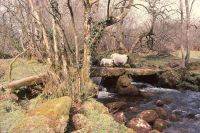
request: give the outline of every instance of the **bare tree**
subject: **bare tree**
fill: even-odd
[[[191,5],[190,4],[188,0],[185,0],[185,4],[186,18],[186,47],[185,45],[186,49],[186,54],[183,61],[184,65],[182,66],[184,67],[189,65],[190,57],[190,46],[191,48],[190,44],[191,46],[190,39],[190,26],[191,26],[190,22],[190,18],[194,2],[196,1],[194,0],[192,0]],[[181,24],[183,20],[183,13],[181,13]],[[180,6],[181,6],[183,5],[181,0],[180,2]]]
[[[183,0],[178,1],[180,2],[180,7],[181,21],[181,31],[180,32],[181,36],[180,40],[181,46],[181,52],[182,62],[181,67],[183,67],[184,69],[185,65],[185,58],[184,60],[185,56],[185,54],[184,51],[185,53],[184,46],[183,42],[184,44],[183,40],[183,36],[184,22],[183,24],[184,20],[184,18],[183,14],[184,16],[183,11]]]
[[[146,38],[146,44],[149,49],[153,49],[153,48],[155,41],[155,37],[154,27],[155,29],[156,22],[159,18],[164,19],[165,19],[170,16],[171,12],[173,15],[174,10],[171,7],[172,4],[173,6],[173,3],[164,1],[156,0],[143,0],[145,1],[143,2],[147,4],[134,4],[133,6],[137,8],[139,7],[143,7],[147,12],[150,16],[150,26],[147,31],[138,34],[138,35],[131,47],[130,52],[131,52],[138,47],[140,46],[137,46],[141,44],[143,39]]]

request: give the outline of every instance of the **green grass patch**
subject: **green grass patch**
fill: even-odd
[[[14,103],[10,101],[1,101],[0,106],[0,132],[3,133],[13,133],[13,128],[15,128],[16,124],[18,124],[19,121],[25,117],[25,112],[24,112],[18,108],[20,107],[18,106]]]
[[[180,59],[172,55],[148,55],[146,56],[142,56],[132,59],[131,63],[133,66],[133,64],[137,67],[153,67],[151,66],[158,67],[162,67],[166,66],[169,62],[174,61],[176,61]]]
[[[36,61],[32,60],[28,60],[20,58],[21,59],[17,59],[13,65],[12,76],[12,80],[16,80],[30,76],[31,76],[41,73],[46,72],[48,67],[46,64],[39,63]],[[5,75],[0,79],[0,84],[6,83],[8,82],[9,65],[12,61],[14,59],[0,59],[0,69],[4,70],[5,71]]]

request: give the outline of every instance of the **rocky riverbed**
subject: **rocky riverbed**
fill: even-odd
[[[104,92],[99,92],[98,99],[101,102],[107,107],[108,107],[109,111],[113,116],[116,121],[122,124],[124,124],[128,127],[133,129],[141,133],[154,132],[177,133],[196,133],[200,132],[200,92],[190,91],[189,90],[185,91],[180,91],[171,89],[161,88],[154,87],[148,84],[138,83],[133,83],[139,88],[140,94],[136,96],[121,96],[114,93]]]

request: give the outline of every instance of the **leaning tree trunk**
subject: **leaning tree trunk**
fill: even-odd
[[[32,0],[29,0],[29,3],[32,10],[32,14],[34,17],[35,20],[36,18],[35,22],[40,26],[42,32],[43,42],[44,46],[45,44],[47,55],[48,55],[47,60],[49,64],[52,64],[51,57],[51,50],[48,39],[46,31],[43,24],[42,23],[38,13],[35,9],[33,4]]]

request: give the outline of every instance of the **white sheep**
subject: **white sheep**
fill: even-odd
[[[100,66],[113,66],[113,60],[112,59],[102,58],[100,64]]]
[[[126,64],[128,60],[128,56],[125,54],[121,54],[115,53],[111,55],[111,59],[113,60],[115,66],[116,64],[116,66],[125,65]]]

